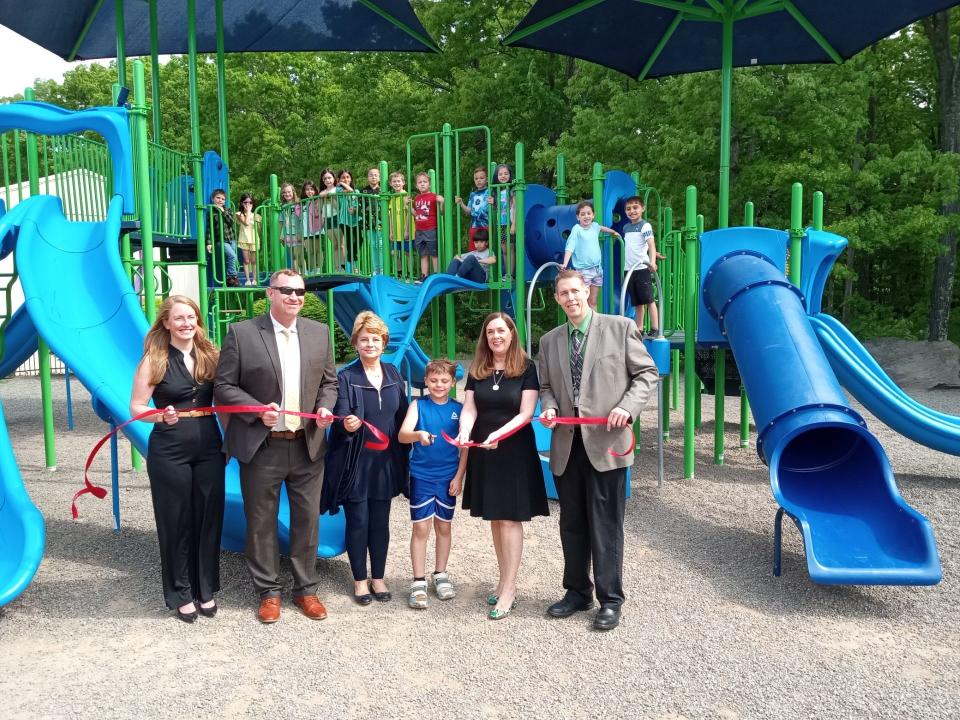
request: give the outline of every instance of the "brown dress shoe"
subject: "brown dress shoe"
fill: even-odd
[[[313,594],[304,596],[294,597],[294,604],[302,611],[304,615],[311,619],[318,620],[326,619],[327,615],[325,605]]]
[[[281,598],[276,595],[271,597],[265,597],[261,599],[258,612],[258,618],[261,623],[268,624],[279,621],[281,610]]]

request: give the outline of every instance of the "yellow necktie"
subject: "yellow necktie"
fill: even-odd
[[[284,328],[282,332],[285,343],[285,350],[283,380],[283,401],[285,410],[300,411],[299,382],[299,376],[294,377],[289,367],[289,359],[291,351],[291,330]],[[301,425],[301,419],[297,416],[284,414],[284,426],[291,431],[297,431]]]

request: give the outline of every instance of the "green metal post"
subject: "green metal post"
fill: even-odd
[[[603,213],[604,171],[603,164],[599,162],[595,162],[593,166],[592,175],[592,186],[593,196],[592,200],[595,217],[595,222],[602,223]],[[610,308],[608,305],[608,293],[601,291],[597,309],[604,313],[610,313]],[[613,283],[607,283],[612,292]]]
[[[126,69],[125,33],[124,0],[115,0],[115,26],[117,57],[117,76],[119,85],[123,87],[127,86]]]
[[[120,246],[121,262],[128,280],[133,281],[134,273],[131,242],[129,233],[121,233]],[[113,104],[116,103],[122,86],[118,83],[113,83],[111,88]]]
[[[454,254],[457,240],[454,236],[454,212],[456,208],[452,200],[454,196],[454,169],[453,130],[449,122],[442,125],[442,193],[444,200],[443,214],[444,240],[439,251],[439,263],[438,272],[447,267]],[[454,301],[453,295],[448,293],[444,298],[444,308],[446,336],[446,358],[453,359],[456,355],[456,331]]]
[[[199,305],[202,317],[206,318],[208,314],[208,293],[206,269],[206,234],[204,218],[205,197],[202,182],[202,167],[200,149],[200,131],[197,64],[196,21],[196,0],[187,0],[187,21],[188,73],[192,171],[195,191],[195,210],[198,269]]]
[[[822,191],[816,191],[813,196],[813,230],[822,231],[823,227],[824,199]]]
[[[153,141],[158,144],[162,144],[161,129],[160,92],[160,71],[158,55],[159,46],[158,35],[158,15],[157,6],[158,0],[149,0],[151,63],[151,91],[152,113]]]
[[[519,340],[522,347],[526,347],[526,340],[529,329],[525,325],[526,311],[525,266],[525,197],[526,187],[525,164],[525,150],[523,142],[517,142],[515,148],[515,177],[514,189],[516,213],[515,227],[516,239],[514,250],[515,255],[513,259],[514,304]]]
[[[270,266],[264,269],[271,273],[285,266],[285,252],[280,239],[279,224],[273,221],[266,229],[267,233],[267,245],[270,251],[269,255],[271,262]],[[280,206],[279,181],[276,174],[271,174],[269,179],[270,183],[270,203],[276,217],[278,217]]]
[[[51,471],[56,470],[56,450],[52,393],[51,369],[50,360],[50,349],[45,339],[40,337],[38,341],[38,353],[40,377],[45,459],[46,468]],[[26,133],[26,150],[30,197],[38,195],[40,191],[39,182],[39,164],[37,138],[34,133]],[[24,92],[24,100],[33,101],[35,96],[33,88],[26,88]]]
[[[563,205],[567,203],[566,169],[565,156],[563,153],[558,153],[556,157],[556,205]]]
[[[130,112],[134,129],[133,135],[136,148],[134,155],[137,165],[135,169],[137,175],[139,196],[136,204],[139,211],[141,230],[144,308],[148,323],[152,323],[156,319],[153,235],[153,212],[151,192],[147,131],[147,116],[145,82],[145,69],[142,61],[137,60],[133,62],[134,82],[134,104]]]
[[[389,200],[390,196],[389,175],[389,169],[387,161],[380,161],[379,166],[381,191],[378,199],[380,211],[380,227],[376,229],[379,234],[381,255],[380,261],[383,274],[390,274],[390,263],[391,257],[389,231]]]
[[[740,410],[740,447],[745,448],[749,446],[749,427],[750,407],[745,388],[741,385],[740,397],[741,401]],[[745,205],[744,214],[744,225],[751,228],[754,224],[754,204],[748,201]]]
[[[730,169],[730,160],[732,101],[733,32],[734,22],[734,0],[725,0],[722,15],[721,100],[720,157],[720,170],[718,204],[718,228],[728,228]]]
[[[793,183],[791,197],[791,224],[789,233],[790,239],[789,252],[789,281],[795,285],[799,286],[801,277],[801,243],[804,233],[802,218],[803,214],[803,188],[801,182]]]
[[[664,248],[665,261],[658,266],[661,283],[661,297],[664,317],[659,318],[661,332],[667,332],[666,315],[674,311],[670,307],[672,288],[671,278],[673,270],[668,251]],[[661,403],[663,442],[669,441],[670,433],[670,417],[671,403],[668,395],[675,386],[678,373],[678,366],[671,363],[670,374],[664,381],[666,385]],[[658,242],[664,242],[664,238],[672,236],[673,216],[673,211],[671,207],[666,207],[663,214],[663,223],[659,231]]]
[[[220,152],[221,157],[226,167],[230,168],[229,161],[227,116],[226,97],[224,38],[224,25],[223,0],[216,0],[215,5],[216,39],[216,65]]]
[[[695,408],[698,382],[695,372],[697,283],[697,248],[699,240],[697,232],[697,192],[695,186],[688,186],[686,190],[686,198],[684,236],[685,258],[684,280],[685,284],[684,303],[684,403],[684,478],[693,480],[695,468]]]
[[[431,357],[436,358],[440,356],[440,306],[438,298],[434,298],[431,302]],[[430,182],[430,191],[436,193],[438,189],[435,167],[428,170]],[[439,150],[435,154],[435,158],[439,159]],[[446,227],[446,221],[444,218],[444,227]]]

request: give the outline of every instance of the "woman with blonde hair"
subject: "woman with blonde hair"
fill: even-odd
[[[157,423],[149,438],[147,466],[159,542],[162,586],[167,608],[175,609],[180,620],[193,624],[199,613],[211,618],[218,612],[214,594],[220,590],[219,569],[219,552],[224,510],[224,459],[220,429],[212,412],[188,409],[211,406],[219,351],[206,336],[197,304],[186,296],[172,295],[163,302],[144,342],[144,353],[135,374],[129,410],[136,415],[153,409],[149,403],[153,400],[156,413],[143,421]]]
[[[523,546],[523,523],[536,516],[549,514],[543,477],[532,427],[527,424],[533,416],[539,395],[539,385],[535,367],[521,347],[516,327],[511,316],[495,311],[485,318],[467,381],[458,441],[462,444],[472,441],[481,445],[469,448],[462,506],[472,515],[490,521],[494,547],[499,567],[499,580],[495,589],[487,598],[490,619],[500,620],[517,606],[517,581]],[[501,439],[518,427],[522,428],[510,437]]]
[[[368,605],[374,600],[386,603],[392,596],[383,580],[389,542],[389,514],[393,498],[400,494],[409,495],[408,448],[397,439],[408,407],[403,378],[394,365],[380,361],[389,340],[389,331],[384,321],[370,310],[357,314],[350,339],[359,358],[339,372],[338,400],[333,412],[343,420],[332,425],[325,466],[320,512],[335,512],[342,505],[345,513],[347,551],[355,584],[353,598],[359,605]],[[364,445],[373,437],[361,420],[371,424],[389,438],[389,446],[383,451],[371,450]],[[370,563],[369,581],[367,563],[368,556]]]

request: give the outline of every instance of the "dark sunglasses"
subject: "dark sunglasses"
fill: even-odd
[[[300,297],[304,297],[307,291],[305,288],[297,288],[286,286],[281,287],[279,286],[271,286],[269,288],[279,292],[283,295],[287,296],[294,294]]]

